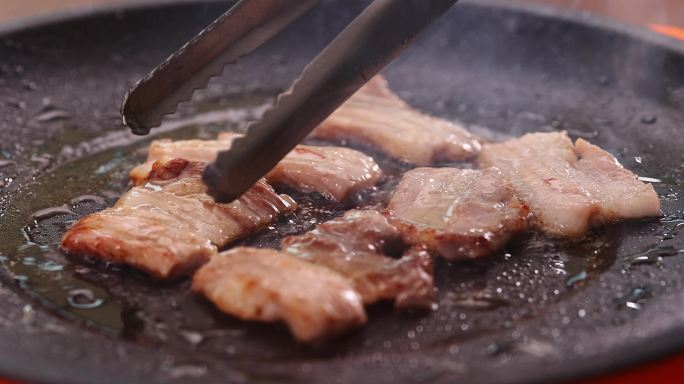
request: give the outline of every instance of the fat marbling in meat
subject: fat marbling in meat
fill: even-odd
[[[499,170],[495,168],[480,170],[449,168],[418,168],[405,173],[395,190],[387,208],[386,213],[392,223],[402,230],[409,243],[426,245],[448,259],[471,259],[483,256],[502,247],[513,235],[526,228],[528,211],[526,206],[520,202],[514,192],[511,184],[507,182]]]
[[[513,185],[520,199],[528,205],[538,227],[552,235],[577,237],[585,235],[591,226],[607,222],[660,215],[660,204],[658,196],[651,185],[640,181],[636,175],[622,166],[612,154],[579,138],[574,145],[566,132],[533,133],[501,143],[485,145],[479,157],[480,165],[498,167]]]
[[[114,262],[128,264],[161,279],[167,279],[190,273],[217,253],[217,248],[264,228],[276,220],[280,215],[293,212],[296,208],[295,202],[287,195],[279,195],[263,180],[259,181],[239,199],[229,204],[218,204],[207,194],[200,178],[204,163],[192,162],[182,159],[174,159],[155,163],[143,186],[134,187],[123,195],[113,207],[90,215],[76,222],[63,237],[61,245],[68,252],[87,255]]]
[[[314,130],[310,137],[337,142],[348,141],[367,145],[397,159],[418,165],[428,165],[442,161],[460,161],[476,156],[481,147],[480,141],[460,124],[425,114],[409,105],[390,90],[384,78],[377,76],[372,79]]]
[[[384,175],[374,160],[361,152],[348,148],[338,147],[298,145],[265,176],[268,182],[276,187],[283,186],[304,192],[318,192],[337,201],[346,200],[351,194],[375,186]],[[217,140],[184,140],[180,141],[156,140],[150,144],[147,161],[133,169],[130,174],[132,182],[136,185],[144,183],[153,163],[158,160],[173,158],[210,162],[216,158],[218,152],[229,149],[233,141],[242,135],[229,132],[220,134]]]

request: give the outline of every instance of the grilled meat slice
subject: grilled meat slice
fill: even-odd
[[[600,221],[607,222],[628,219],[657,216],[661,215],[659,198],[651,185],[640,181],[636,175],[622,166],[614,156],[597,146],[591,144],[585,140],[580,138],[575,142],[575,151],[579,159],[575,167],[595,183],[596,187],[592,194],[601,204],[601,216]]]
[[[478,170],[447,168],[418,168],[406,172],[395,190],[386,212],[391,222],[401,230],[410,244],[424,244],[449,260],[462,259],[474,259],[485,255],[501,247],[516,233],[525,229],[528,212],[527,207],[518,200],[509,184],[497,168]]]
[[[354,290],[351,282],[332,270],[306,262],[287,253],[269,249],[238,247],[217,255],[207,264],[200,268],[193,278],[193,290],[203,295],[216,305],[221,311],[241,319],[267,322],[284,321],[297,339],[303,342],[314,342],[362,325],[367,321],[360,295]]]
[[[277,186],[284,186],[305,192],[318,192],[337,201],[342,201],[354,193],[374,186],[384,175],[374,160],[361,152],[349,148],[297,145],[266,177],[268,183]],[[130,174],[131,179],[136,186],[144,183],[155,161],[177,157],[205,162],[213,161],[219,151],[229,149],[234,139],[239,138],[240,134],[230,132],[220,134],[217,140],[187,140],[174,142],[166,140],[153,141],[149,149],[147,162],[133,169]]]
[[[394,158],[418,165],[427,165],[442,161],[454,161],[463,160],[476,156],[481,147],[479,141],[463,127],[459,124],[425,114],[415,109],[402,100],[389,89],[384,78],[377,76],[371,80],[312,132],[311,137],[326,140],[338,142],[346,140],[368,145]]]
[[[161,279],[168,279],[187,274],[206,262],[217,252],[217,248],[255,232],[275,221],[280,215],[293,212],[296,208],[294,201],[287,195],[279,195],[263,180],[258,182],[238,200],[229,204],[217,204],[205,193],[205,188],[200,179],[203,163],[192,162],[182,159],[175,159],[164,162],[157,162],[148,176],[145,186],[138,186],[125,193],[113,207],[85,217],[72,226],[62,239],[62,248],[71,253],[84,254],[119,263],[131,265]]]
[[[620,220],[660,215],[660,202],[652,186],[638,180],[637,176],[621,166],[611,154],[581,139],[574,145],[565,132],[533,133],[501,143],[485,145],[478,160],[484,166],[497,166],[513,185],[520,199],[528,205],[538,227],[552,235],[577,237],[585,235],[592,225]]]
[[[383,174],[376,162],[370,157],[358,151],[352,149],[339,147],[326,147],[298,145],[270,172],[265,176],[268,181],[275,186],[285,186],[304,192],[318,192],[337,201],[342,201],[348,198],[351,194],[373,187],[382,178]]]
[[[352,281],[355,288],[361,295],[365,304],[371,304],[381,300],[394,300],[398,309],[428,309],[432,306],[435,292],[432,271],[432,260],[430,254],[420,248],[411,249],[399,258],[391,258],[388,254],[401,253],[405,247],[402,241],[401,233],[379,212],[371,210],[354,210],[347,212],[344,216],[319,225],[316,229],[300,236],[293,236],[283,239],[281,246],[283,250],[305,260],[335,270]]]
[[[148,156],[146,162],[134,168],[130,173],[130,177],[134,185],[140,185],[147,177],[154,163],[160,160],[168,160],[176,158],[206,163],[214,161],[218,152],[229,149],[234,139],[240,136],[239,134],[221,136],[216,140],[186,140],[174,141],[167,139],[155,140],[151,142],[148,151]]]

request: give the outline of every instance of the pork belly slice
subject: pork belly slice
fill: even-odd
[[[269,183],[276,186],[284,186],[305,192],[318,192],[337,201],[342,201],[354,193],[374,186],[383,176],[378,164],[370,157],[358,151],[347,148],[298,145],[265,177]],[[217,140],[189,140],[172,142],[167,140],[153,141],[150,146],[147,162],[133,169],[129,175],[136,186],[144,183],[154,161],[176,157],[206,162],[212,162],[216,157],[218,152],[229,149],[233,141],[242,135],[229,132],[220,134]]]
[[[259,181],[239,199],[229,204],[217,204],[206,193],[200,178],[204,163],[189,162],[183,159],[155,163],[144,186],[134,187],[123,195],[113,207],[86,217],[75,223],[63,237],[61,245],[67,252],[88,255],[109,261],[128,264],[142,270],[159,279],[169,279],[190,273],[217,253],[217,248],[262,229],[277,219],[279,215],[292,212],[297,208],[294,202],[288,195],[279,195],[263,180]]]
[[[501,172],[495,168],[479,170],[448,168],[417,168],[405,173],[397,187],[388,205],[386,213],[392,223],[402,231],[407,241],[412,244],[424,244],[449,260],[478,258],[500,248],[516,233],[526,228],[528,209],[515,195],[511,184],[507,182]]]
[[[519,198],[528,205],[538,227],[551,235],[576,237],[585,235],[591,226],[607,222],[660,215],[660,202],[652,186],[638,180],[636,175],[621,166],[614,156],[582,139],[578,139],[575,146],[565,132],[528,134],[502,143],[485,145],[478,160],[484,166],[497,166],[513,185]]]
[[[427,165],[442,161],[456,161],[463,160],[476,156],[481,147],[476,137],[469,133],[462,125],[425,114],[415,109],[402,100],[390,90],[384,78],[376,76],[365,85],[312,132],[311,137],[338,142],[347,140],[368,145],[394,158],[418,165]]]
[[[580,138],[575,143],[575,151],[579,159],[575,167],[595,182],[597,187],[593,194],[601,203],[601,221],[615,221],[623,219],[631,219],[656,216],[661,216],[660,201],[652,185],[648,183],[641,182],[636,175],[622,166],[613,155],[595,145],[591,144],[585,140]]]
[[[314,342],[362,325],[367,321],[361,298],[354,289],[351,282],[334,271],[299,259],[287,253],[269,249],[239,247],[219,254],[195,273],[192,285],[194,291],[203,295],[217,306],[221,311],[244,320],[268,322],[282,321],[286,323],[293,335],[302,342]]]
[[[352,281],[355,289],[362,295],[365,304],[371,304],[383,300],[394,300],[397,309],[429,309],[433,303],[435,291],[432,273],[432,260],[430,254],[421,248],[410,249],[399,258],[388,257],[387,254],[401,252],[404,247],[401,234],[380,212],[369,210],[351,210],[341,217],[319,225],[316,229],[300,236],[293,236],[283,239],[281,246],[283,250],[307,261],[335,270]]]
[[[337,201],[342,201],[346,199],[352,194],[373,187],[384,176],[378,165],[372,158],[358,151],[349,148],[312,146],[298,145],[272,170],[265,176],[268,182],[276,186],[285,186],[304,192],[318,192]]]
[[[150,143],[148,150],[148,156],[146,162],[135,167],[131,171],[129,175],[134,185],[139,185],[145,182],[152,167],[156,161],[177,158],[193,161],[209,163],[214,161],[218,152],[229,149],[234,139],[242,135],[232,134],[221,136],[216,140],[184,140],[174,141],[167,139],[155,140]]]

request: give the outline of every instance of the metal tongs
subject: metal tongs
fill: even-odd
[[[219,153],[216,161],[205,169],[203,179],[208,187],[208,191],[218,202],[229,202],[239,197],[269,171],[319,124],[412,42],[417,35],[458,0],[375,0],[358,16],[316,57],[306,67],[303,73],[263,116],[248,127],[247,134],[234,142],[230,150]],[[262,45],[315,5],[319,0],[241,0],[145,77],[128,92],[122,107],[124,123],[136,134],[148,134],[151,128],[160,125],[164,115],[174,112],[179,103],[190,99],[195,90],[206,87],[210,78],[223,72],[223,68]]]

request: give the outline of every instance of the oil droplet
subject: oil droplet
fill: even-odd
[[[169,369],[167,374],[169,379],[194,378],[199,378],[204,376],[208,373],[208,368],[204,365],[193,365],[189,364],[187,365],[183,365],[175,366]]]
[[[32,316],[35,312],[32,305],[28,304],[22,308],[22,312],[24,316]]]
[[[457,294],[452,292],[448,292],[440,304],[443,306],[448,308],[454,306],[464,308],[483,310],[490,310],[510,305],[508,301],[489,292],[485,291],[480,291],[478,292],[470,292],[461,294]]]
[[[650,297],[650,293],[648,289],[644,287],[636,287],[628,294],[618,300],[618,308],[627,308],[631,309],[638,310],[642,309],[644,302]]]
[[[69,203],[70,205],[74,206],[78,205],[82,203],[90,202],[98,204],[105,204],[105,201],[103,197],[92,195],[81,195],[83,196],[78,196],[70,200]]]
[[[35,258],[33,257],[23,257],[21,261],[23,265],[31,266],[35,266],[37,263]]]
[[[661,179],[649,177],[645,177],[639,176],[638,179],[639,180],[643,182],[654,183],[661,183],[662,181]]]
[[[567,279],[566,284],[567,287],[572,287],[576,284],[585,280],[589,277],[586,271],[582,271],[579,273],[574,275]]]
[[[67,119],[71,116],[68,112],[60,110],[56,110],[52,109],[54,110],[49,110],[44,112],[33,118],[33,121],[40,123],[45,123],[63,120]]]
[[[657,122],[657,117],[653,115],[645,115],[641,117],[641,123],[644,124],[649,125],[653,124]]]
[[[684,250],[673,247],[673,246],[659,244],[651,248],[650,248],[643,252],[627,257],[626,262],[629,267],[644,264],[656,264],[661,262],[663,257],[670,257],[684,254]]]
[[[196,346],[201,343],[204,339],[204,337],[201,333],[194,331],[186,330],[182,330],[178,333],[192,346]]]
[[[15,275],[14,274],[13,279],[21,285],[24,285],[29,279],[27,276],[23,275]]]
[[[75,214],[67,205],[61,205],[63,206],[45,208],[35,212],[31,216],[33,220],[38,221],[44,220],[58,215]]]
[[[629,266],[633,266],[645,264],[649,265],[659,263],[662,259],[661,257],[651,253],[647,252],[643,254],[634,255],[629,258],[628,261]]]
[[[15,180],[12,178],[5,178],[2,180],[0,180],[0,187],[7,187]]]
[[[75,289],[70,291],[67,300],[69,305],[74,308],[79,309],[93,309],[98,307],[104,303],[104,300],[96,297],[92,290],[88,289]]]
[[[661,218],[661,222],[666,229],[666,231],[663,235],[663,239],[671,239],[675,237],[684,226],[684,216],[681,211],[679,211],[672,214],[667,215]]]
[[[63,265],[53,261],[49,260],[38,264],[38,266],[41,270],[50,272],[59,271],[63,270]]]

